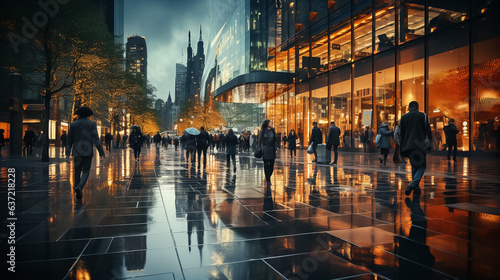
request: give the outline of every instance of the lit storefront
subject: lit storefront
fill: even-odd
[[[283,134],[295,129],[302,143],[308,142],[312,122],[317,121],[325,136],[332,119],[343,131],[341,145],[346,148],[362,148],[359,136],[367,126],[376,131],[381,122],[388,122],[393,130],[395,121],[408,111],[409,101],[416,100],[429,117],[436,147],[442,150],[445,146],[444,127],[452,117],[459,128],[458,146],[461,151],[494,151],[497,147],[500,110],[500,8],[496,1],[442,0],[431,1],[419,0],[404,1],[386,0],[342,0],[336,1],[316,0],[268,1],[241,1],[233,7],[231,20],[212,27],[219,31],[209,51],[207,67],[215,69],[211,84],[205,93],[219,101],[261,103],[267,117],[274,122],[277,132]],[[237,79],[262,71],[284,75],[266,79],[242,79],[239,84]],[[246,15],[243,22],[234,19],[235,15]],[[236,21],[241,23],[240,34],[235,26]],[[237,33],[246,40],[238,40]],[[225,1],[212,1],[219,4]],[[220,39],[226,35],[226,41]]]

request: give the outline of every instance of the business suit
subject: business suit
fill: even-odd
[[[317,162],[317,146],[318,144],[322,144],[322,133],[320,129],[315,125],[312,130],[311,135],[310,142],[309,140],[309,144],[310,146],[312,142],[315,158],[314,162]]]
[[[70,125],[67,141],[66,151],[68,156],[70,153],[74,156],[75,168],[75,189],[82,190],[89,176],[90,169],[93,155],[94,155],[94,144],[99,152],[100,156],[104,156],[104,151],[98,136],[96,123],[86,118],[81,118],[82,117],[72,122]]]
[[[340,144],[340,136],[341,132],[340,128],[334,125],[332,125],[329,130],[326,142],[327,148],[331,149],[332,146],[334,150],[334,159],[333,164],[337,164],[338,154],[338,147]]]

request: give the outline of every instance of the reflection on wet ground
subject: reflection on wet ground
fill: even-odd
[[[94,159],[92,172],[81,201],[76,200],[73,192],[72,163],[56,158],[50,165],[31,158],[5,158],[0,162],[1,178],[0,198],[7,202],[7,168],[16,167],[16,277],[23,279],[172,279],[499,279],[494,268],[500,261],[500,187],[499,162],[494,160],[462,159],[457,163],[450,163],[438,157],[429,157],[428,171],[421,184],[423,191],[420,196],[405,196],[404,191],[411,178],[409,165],[381,166],[377,161],[377,156],[343,152],[337,166],[309,164],[312,158],[303,152],[291,162],[284,150],[277,161],[271,188],[265,187],[262,162],[247,154],[238,155],[237,172],[226,168],[224,153],[210,154],[207,167],[188,164],[171,147],[156,155],[153,149],[144,152],[141,160],[136,166],[129,149],[113,150],[104,160]],[[2,269],[6,269],[7,244],[1,243]],[[6,234],[7,212],[2,210],[2,233]],[[55,148],[52,155],[59,155]]]

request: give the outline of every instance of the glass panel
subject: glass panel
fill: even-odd
[[[292,47],[288,50],[289,55],[289,59],[290,59],[288,64],[290,73],[294,73],[295,71],[296,62],[295,58],[295,54],[296,46]]]
[[[429,20],[428,24],[429,32],[435,32],[446,28],[455,24],[463,21],[468,19],[468,13],[469,1],[467,0],[454,1],[442,0],[435,0],[433,1],[429,1]]]
[[[407,42],[422,36],[425,35],[425,6],[423,1],[419,0],[406,0],[399,3],[398,25],[399,27],[399,42],[402,43]]]
[[[341,147],[351,147],[351,71],[351,67],[344,67],[330,72],[330,112],[331,110],[330,121],[334,120],[336,125],[340,128],[343,135],[343,138],[341,142]]]
[[[308,107],[309,109],[309,87],[307,82],[302,84],[297,84],[296,106],[297,128],[296,132],[302,147],[304,147],[304,143],[308,143],[309,139],[309,126],[310,128],[308,112],[309,113]]]
[[[376,46],[375,51],[378,52],[386,50],[394,47],[395,37],[395,13],[394,0],[387,0],[381,1],[379,0],[376,9],[375,36],[375,44]]]
[[[425,65],[424,56],[424,46],[423,42],[418,44],[409,46],[401,50],[399,54],[399,85],[400,95],[399,95],[401,102],[400,106],[402,106],[398,111],[397,119],[400,119],[402,114],[409,112],[408,106],[411,101],[417,101],[423,108],[425,99],[424,70]]]
[[[360,59],[372,55],[372,17],[371,12],[366,14],[362,14],[356,17],[354,21],[354,26],[355,48],[355,60]]]
[[[482,20],[478,20],[473,23],[474,44],[473,53],[474,66],[473,73],[473,92],[472,115],[473,119],[472,130],[473,144],[474,150],[494,151],[499,149],[497,140],[500,135],[498,130],[500,121],[500,50],[500,21],[498,17],[489,16]]]
[[[330,63],[329,68],[332,69],[336,68],[352,61],[351,54],[351,32],[350,9],[350,5],[347,5],[335,12],[330,15]]]
[[[475,16],[482,14],[484,14],[488,12],[500,9],[500,1],[484,0],[473,0],[472,3],[473,7],[472,15]]]
[[[271,49],[269,52],[268,59],[268,71],[276,71],[276,51],[275,49]]]
[[[443,149],[445,144],[445,138],[443,130],[444,125],[447,125],[450,118],[454,118],[460,133],[457,136],[458,148],[464,151],[469,150],[469,135],[463,131],[468,131],[469,123],[469,45],[468,28],[465,26],[459,26],[437,36],[432,36],[429,41],[429,69],[428,92],[428,113],[430,120],[434,143],[436,148]]]
[[[388,123],[390,128],[394,130],[394,123],[396,119],[395,100],[396,102],[395,89],[395,53],[393,52],[375,56],[375,98],[376,106],[375,111],[377,118],[377,129],[383,121],[384,122]]]
[[[312,37],[312,56],[310,60],[311,65],[311,77],[316,75],[324,72],[328,70],[328,38],[327,31],[328,33],[327,21],[327,17],[326,19],[315,26],[322,29],[317,35]]]
[[[275,122],[274,124],[276,133],[281,136],[283,134],[282,133],[286,132],[286,126],[285,115],[286,115],[284,111],[285,109],[284,102],[286,95],[287,94],[280,94],[276,99],[276,115]]]
[[[287,59],[288,52],[286,51],[277,51],[276,54],[276,71],[279,72],[288,72],[288,57]]]
[[[371,59],[367,59],[357,62],[354,66],[354,88],[353,95],[354,117],[353,128],[355,143],[354,141],[355,148],[362,148],[363,146],[360,140],[360,134],[362,130],[368,126],[375,134],[375,130],[373,130],[373,118],[372,95],[372,66]]]
[[[311,81],[311,88],[312,92],[311,103],[311,122],[318,122],[318,127],[322,130],[323,134],[323,142],[324,144],[325,136],[328,132],[329,127],[328,110],[328,74],[323,74],[325,75],[318,76]]]
[[[296,70],[296,74],[298,78],[299,82],[300,82],[305,79],[308,78],[310,66],[311,65],[310,60],[310,56],[309,39],[303,32],[299,37],[297,44],[298,45],[299,59],[298,69]]]
[[[295,98],[295,86],[292,84],[290,87],[288,94],[288,131],[289,133],[292,128],[296,131],[296,117]]]

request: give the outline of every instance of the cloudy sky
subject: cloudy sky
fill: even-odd
[[[187,57],[186,50],[188,43],[188,31],[191,30],[191,40],[193,49],[193,53],[196,53],[196,48],[199,37],[200,24],[203,30],[203,39],[206,53],[209,42],[209,17],[208,13],[209,9],[209,0],[125,0],[124,21],[124,25],[125,43],[128,36],[139,35],[145,37],[148,51],[148,79],[152,85],[157,88],[156,96],[166,101],[170,90],[173,100],[175,93],[175,63],[181,63],[186,64]]]

